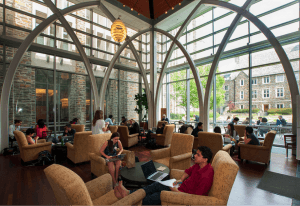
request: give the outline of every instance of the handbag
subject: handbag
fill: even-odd
[[[131,168],[135,167],[135,155],[134,151],[131,151],[127,156],[127,160],[126,164],[127,168]]]

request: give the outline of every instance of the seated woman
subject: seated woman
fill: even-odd
[[[39,119],[37,123],[36,130],[36,135],[40,138],[46,138],[47,136],[46,130],[47,132],[48,130],[48,129],[46,125],[45,124],[43,119]]]
[[[34,139],[32,138],[35,132],[34,129],[30,128],[29,127],[26,131],[26,138],[27,140],[29,145],[33,144],[37,144],[37,141],[39,138],[37,135]]]
[[[97,110],[95,113],[94,120],[93,118],[92,130],[92,134],[98,134],[111,133],[111,132],[108,127],[108,123],[106,124],[103,118],[103,111],[101,110]]]
[[[234,137],[234,131],[235,133],[234,128],[234,124],[233,123],[229,123],[227,127],[227,130],[223,136],[228,138],[232,138],[230,139],[236,143],[236,140],[232,137]]]
[[[122,144],[120,140],[119,141],[120,135],[118,132],[114,132],[116,133],[113,133],[110,139],[104,143],[100,150],[100,154],[101,153],[103,158],[110,159],[113,157],[121,154],[123,150]],[[113,180],[114,188],[116,185],[119,174],[119,171],[121,163],[120,159],[119,161],[107,162],[108,168]],[[120,150],[117,154],[117,148],[121,149]]]

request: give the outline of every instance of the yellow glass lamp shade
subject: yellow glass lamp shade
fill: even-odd
[[[127,33],[127,32],[126,28],[124,24],[120,19],[116,19],[112,25],[111,28],[111,34],[113,39],[117,42],[123,42],[125,40]]]

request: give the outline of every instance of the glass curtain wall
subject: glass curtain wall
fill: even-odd
[[[290,89],[283,68],[275,51],[267,41],[266,37],[255,26],[243,17],[230,39],[225,49],[223,57],[220,61],[217,70],[215,78],[216,82],[216,88],[212,88],[210,107],[210,124],[209,131],[212,131],[214,126],[219,125],[224,130],[224,126],[228,124],[226,120],[231,119],[235,116],[240,117],[240,123],[246,123],[254,125],[260,116],[267,118],[270,128],[278,130],[278,137],[274,145],[283,145],[282,133],[291,129],[276,129],[276,121],[281,114],[286,119],[290,128],[292,121]],[[209,71],[214,56],[229,26],[236,14],[233,12],[225,9],[211,8],[192,20],[186,31],[180,39],[180,42],[185,46],[195,62],[199,72],[204,92],[208,74],[205,69],[207,67]],[[299,1],[279,1],[263,0],[254,3],[249,10],[260,19],[274,34],[282,45],[293,67],[296,79],[299,86],[299,40],[298,36],[299,24]],[[192,91],[195,81],[191,72],[189,77],[185,75],[188,68],[188,64],[184,64],[185,58],[180,53],[178,47],[174,52],[168,65],[168,71],[170,78],[164,85],[166,89],[169,84],[170,88],[166,90],[165,99],[170,95],[170,110],[168,110],[172,118],[176,112],[182,116],[186,114],[187,109],[185,105],[189,105],[191,121],[194,113],[198,113],[197,103],[198,99],[196,91]],[[178,93],[175,84],[179,84],[183,92],[188,84],[191,90],[180,94],[185,95],[190,101],[183,106],[178,103],[178,99],[174,98]],[[164,50],[171,41],[163,38],[163,43],[161,55],[165,55],[168,50]],[[241,6],[245,1],[236,1],[232,0],[231,3]],[[179,27],[169,30],[174,37]],[[174,121],[180,118],[174,119],[170,119]],[[252,109],[248,108],[252,105]]]
[[[74,118],[79,118],[79,124],[86,124],[86,130],[90,130],[94,109],[91,82],[84,64],[79,58],[68,58],[60,51],[67,51],[71,56],[79,52],[60,21],[55,21],[38,36],[34,42],[40,45],[57,48],[59,55],[55,56],[42,53],[27,52],[24,56],[15,76],[10,98],[9,114],[9,125],[16,119],[23,119],[23,128],[34,127],[38,119],[44,119],[47,126],[57,134],[61,132],[64,125]],[[119,44],[112,39],[110,32],[111,22],[106,18],[94,12],[93,8],[77,10],[65,16],[67,21],[74,31],[88,56],[94,57],[98,60],[104,59],[110,61],[119,48]],[[138,78],[139,74],[116,69],[112,70],[107,88],[104,111],[106,116],[112,114],[118,123],[123,115],[129,118],[138,119],[135,109],[134,95],[138,93]],[[53,14],[49,8],[41,1],[26,0],[26,8],[17,2],[5,1],[5,16],[10,18],[0,18],[3,23],[0,27],[1,34],[24,40],[29,34],[33,30],[47,18]],[[150,60],[147,42],[149,39],[146,34],[132,41],[139,55],[141,55],[143,64],[147,67]],[[17,49],[10,47],[2,47],[1,52],[0,83],[1,89],[6,70]],[[122,53],[117,63],[127,66],[137,67],[136,61],[128,46]],[[107,67],[99,64],[92,64],[92,68],[97,81],[97,86],[99,90]],[[75,4],[65,0],[53,1],[59,9],[64,9]],[[127,27],[129,37],[137,32]],[[3,5],[0,5],[0,15],[4,16]],[[3,32],[4,24],[6,28]]]

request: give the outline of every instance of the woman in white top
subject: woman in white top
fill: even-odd
[[[111,133],[111,132],[108,127],[108,124],[105,123],[103,117],[103,111],[101,110],[97,110],[94,117],[92,127],[92,134],[98,134]]]

